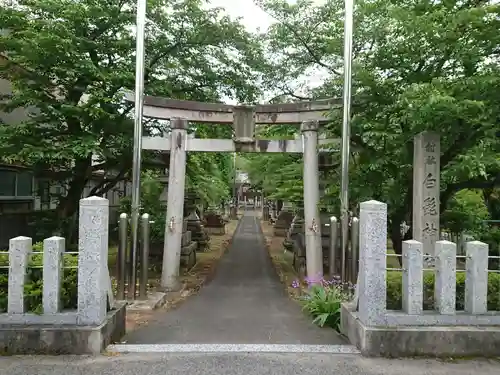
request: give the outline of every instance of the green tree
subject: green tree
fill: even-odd
[[[129,115],[134,107],[123,101],[123,90],[134,90],[135,38],[133,32],[135,21],[135,2],[130,0],[49,0],[45,1],[23,0],[16,6],[1,5],[0,24],[8,31],[0,36],[0,52],[9,59],[0,68],[0,77],[13,83],[13,94],[1,101],[0,111],[11,111],[17,108],[35,108],[27,120],[14,126],[0,125],[0,155],[3,160],[33,166],[37,172],[49,172],[52,179],[66,185],[66,194],[60,200],[57,210],[60,218],[67,218],[73,215],[86,184],[95,170],[116,171],[93,190],[92,194],[102,194],[114,186],[117,180],[128,176],[131,167],[132,137],[133,126]],[[237,22],[231,20],[218,9],[204,9],[205,1],[197,0],[148,0],[148,19],[146,30],[145,90],[147,94],[198,101],[218,101],[227,96],[243,101],[252,101],[259,92],[256,87],[258,75],[254,68],[262,56],[257,40]],[[192,156],[190,163],[191,170],[197,165],[206,165],[213,161],[213,156]],[[150,120],[145,125],[146,135],[162,124]],[[193,183],[204,189],[199,179]]]
[[[441,216],[441,222],[443,227],[453,234],[459,234],[463,232],[466,232],[473,235],[479,239],[485,228],[484,221],[489,219],[489,214],[480,191],[462,190],[448,201],[448,206],[445,211]]]
[[[377,0],[356,1],[355,20],[353,79],[352,152],[350,174],[351,209],[355,210],[361,200],[375,199],[387,202],[389,210],[390,236],[398,252],[401,244],[400,223],[411,220],[413,137],[420,132],[427,130],[439,132],[442,140],[441,171],[442,178],[441,203],[443,210],[455,193],[463,189],[492,188],[499,183],[498,176],[500,169],[498,126],[500,98],[497,94],[500,77],[498,54],[500,20],[499,15],[500,5],[491,1],[462,1],[432,2],[420,0],[416,2]],[[286,77],[297,78],[305,70],[320,69],[327,72],[329,77],[321,87],[297,95],[293,92],[287,92],[296,97],[340,97],[342,92],[343,1],[331,0],[320,6],[313,6],[310,1],[300,0],[291,5],[282,0],[262,0],[261,5],[279,21],[268,33],[269,45],[274,52],[273,61],[276,65],[270,81],[287,82]],[[340,137],[341,110],[332,109],[332,121],[327,128],[330,136]],[[338,171],[332,171],[328,179],[331,185],[339,185]],[[290,89],[281,85],[284,92]],[[339,189],[330,189],[337,194]]]
[[[228,199],[231,194],[231,190],[233,174],[233,166],[232,155],[228,153],[213,152],[215,153],[189,153],[188,157],[186,173],[187,177],[186,184],[187,189],[194,192],[205,206],[217,205]],[[227,139],[231,138],[232,129],[229,125],[197,125],[194,131],[195,138],[213,138]]]

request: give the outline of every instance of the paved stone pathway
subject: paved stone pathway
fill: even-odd
[[[396,360],[363,358],[358,355],[304,354],[291,353],[287,354],[265,353],[241,353],[237,354],[211,353],[201,354],[197,353],[173,354],[133,353],[114,356],[99,356],[95,357],[77,356],[43,357],[39,356],[11,357],[0,357],[0,375],[166,375],[331,375],[399,375],[403,374],[414,375],[469,375],[473,374],[488,375],[499,375],[500,363],[496,361],[460,361],[454,363],[432,360]]]
[[[214,279],[200,290],[198,294],[190,297],[175,310],[158,313],[153,321],[145,326],[133,331],[124,338],[125,344],[281,344],[334,345],[348,343],[331,329],[322,329],[312,324],[302,311],[299,305],[289,299],[274,269],[264,244],[264,237],[255,213],[250,211],[245,213],[236,230],[231,246],[218,265]]]

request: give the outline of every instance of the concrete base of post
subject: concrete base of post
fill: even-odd
[[[119,342],[126,332],[126,305],[123,301],[115,304],[115,309],[109,311],[103,323],[97,326],[55,324],[51,325],[47,324],[13,325],[4,324],[0,325],[0,347],[2,347],[2,354],[18,355],[37,354],[59,355],[66,354],[80,355],[85,354],[97,355],[105,351],[106,347],[112,343]]]
[[[384,326],[369,327],[362,323],[352,304],[343,304],[341,311],[341,333],[348,337],[349,341],[360,350],[361,354],[368,357],[391,357],[389,358],[422,356],[431,357],[497,357],[500,353],[500,326],[476,326],[472,325],[454,326],[438,326],[434,325],[420,326],[398,326],[397,328]]]

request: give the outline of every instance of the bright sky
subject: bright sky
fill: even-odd
[[[258,30],[265,32],[270,25],[274,22],[273,18],[268,15],[255,4],[253,0],[209,0],[211,4],[211,7],[217,7],[224,8],[226,12],[233,18],[240,18],[240,21],[249,31],[254,32]],[[316,71],[315,73],[305,72],[304,78],[299,81],[306,83],[309,86],[320,86],[323,80],[327,76],[325,72]],[[319,5],[325,2],[325,0],[313,0],[313,2]],[[288,0],[289,3],[295,2],[295,0]],[[234,104],[231,100],[228,101]]]
[[[255,6],[254,0],[209,0],[213,7],[219,7],[224,8],[229,15],[233,17],[242,17],[241,23],[246,26],[249,31],[255,31],[260,28],[264,32],[274,20],[269,16],[256,5]],[[318,4],[318,5],[323,3],[327,0],[313,0],[313,3]],[[289,3],[295,3],[295,0],[288,0]]]
[[[256,5],[253,0],[209,0],[213,7],[219,7],[224,8],[229,15],[233,18],[242,17],[241,23],[250,31],[256,31],[259,29],[264,32],[274,20],[269,16]]]

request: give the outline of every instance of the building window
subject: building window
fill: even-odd
[[[20,172],[13,170],[0,170],[0,197],[21,197],[25,198],[29,197],[33,197],[33,177],[32,173],[28,172]]]
[[[17,196],[32,196],[33,194],[33,176],[31,173],[27,172],[22,172],[17,174]]]
[[[0,170],[0,196],[7,196],[12,197],[16,196],[16,174],[18,174],[14,171],[4,170]]]

